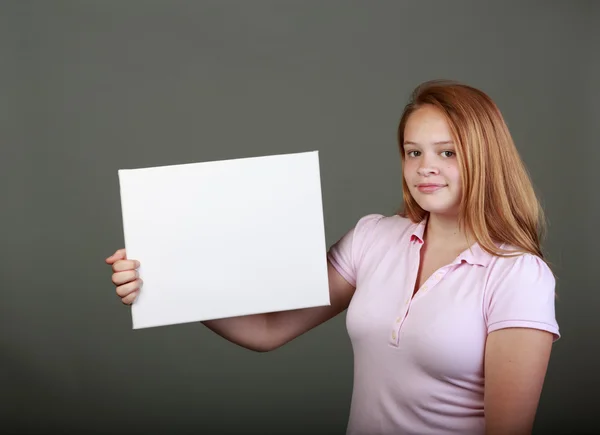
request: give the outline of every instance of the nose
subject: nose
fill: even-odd
[[[426,176],[435,175],[439,174],[439,170],[432,160],[433,159],[423,156],[418,167],[417,171],[420,176]]]

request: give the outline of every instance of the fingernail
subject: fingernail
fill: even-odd
[[[136,268],[140,267],[140,262],[136,260],[135,261],[135,266]]]

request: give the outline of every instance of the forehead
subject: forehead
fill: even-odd
[[[438,109],[432,106],[423,106],[410,115],[406,123],[404,133],[404,142],[424,143],[423,144],[435,142],[448,141],[452,140],[451,132],[444,114]]]

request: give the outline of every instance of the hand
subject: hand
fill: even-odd
[[[120,297],[123,304],[130,305],[134,302],[142,285],[142,281],[139,277],[137,269],[141,264],[136,260],[126,259],[126,253],[125,249],[120,249],[104,261],[112,266],[113,273],[112,276],[112,281],[116,286],[116,294]]]

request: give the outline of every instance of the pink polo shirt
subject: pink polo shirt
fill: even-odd
[[[354,385],[347,433],[351,435],[406,434],[424,435],[429,434],[484,434],[484,353],[487,334],[498,329],[513,327],[535,328],[552,332],[555,341],[560,337],[555,315],[554,300],[555,280],[548,266],[538,257],[528,254],[513,258],[498,258],[487,253],[476,244],[458,256],[454,262],[437,270],[412,297],[426,221],[416,225],[406,218],[373,214],[364,217],[329,250],[328,259],[339,272],[356,290],[347,312],[347,327],[354,353]]]

